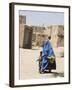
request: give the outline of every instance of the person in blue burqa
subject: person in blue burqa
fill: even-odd
[[[54,51],[51,44],[50,39],[51,41],[51,37],[49,36],[47,40],[45,40],[42,46],[42,51],[41,58],[40,67],[40,71],[38,72],[43,73],[47,70],[49,70],[50,73],[51,71],[51,69],[56,69],[56,63],[54,58],[54,61],[50,63],[49,59],[47,58],[50,57],[55,57]]]

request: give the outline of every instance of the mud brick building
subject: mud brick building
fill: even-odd
[[[51,41],[53,46],[56,47],[63,47],[64,45],[64,26],[62,25],[51,25],[47,27],[43,27],[39,28],[41,27],[33,28],[33,39],[34,43],[33,41],[34,45],[38,45],[41,46],[44,40],[44,38],[49,37],[47,36],[51,36]]]
[[[64,25],[50,25],[52,26],[48,26],[48,30],[49,34],[51,37],[52,43],[54,47],[63,47],[64,45]]]
[[[23,48],[23,44],[24,34],[24,26],[26,23],[26,16],[21,16],[20,14],[19,19],[19,47]]]
[[[45,38],[49,36],[51,36],[51,40],[53,47],[64,47],[64,25],[50,25],[46,27],[42,26],[33,26],[29,25],[31,26],[27,25],[26,24],[26,16],[19,16],[19,46],[20,48],[24,48],[31,49],[33,47],[37,47],[35,46],[41,47],[43,43],[44,39]]]

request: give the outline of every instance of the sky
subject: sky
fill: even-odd
[[[55,12],[41,11],[30,11],[24,10],[20,10],[19,13],[19,15],[26,16],[26,24],[29,25],[33,25],[38,26],[36,25],[43,26],[41,25],[46,26],[55,24],[59,25],[57,24],[62,25],[64,24],[64,13],[62,12]]]

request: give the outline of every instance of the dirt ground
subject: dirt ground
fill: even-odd
[[[39,66],[38,68],[38,61],[37,60],[39,56],[40,49],[21,49],[20,47],[20,62],[19,66],[20,68],[20,72],[19,76],[21,80],[30,79],[36,79],[49,78],[55,77],[55,78],[59,77],[63,77],[64,75],[64,58],[58,57],[56,57],[56,70],[52,70],[52,73],[50,73],[40,74],[38,70]]]

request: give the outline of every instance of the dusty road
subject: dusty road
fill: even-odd
[[[39,69],[38,65],[38,61],[36,61],[38,58],[40,50],[33,50],[29,49],[31,50],[27,49],[20,49],[20,78],[21,80],[28,79],[35,79],[46,78],[59,77],[63,77],[64,75],[63,71],[64,73],[64,62],[63,58],[61,58],[57,57],[56,60],[56,70],[52,70],[52,73],[50,73],[40,74],[38,71],[38,67]]]

